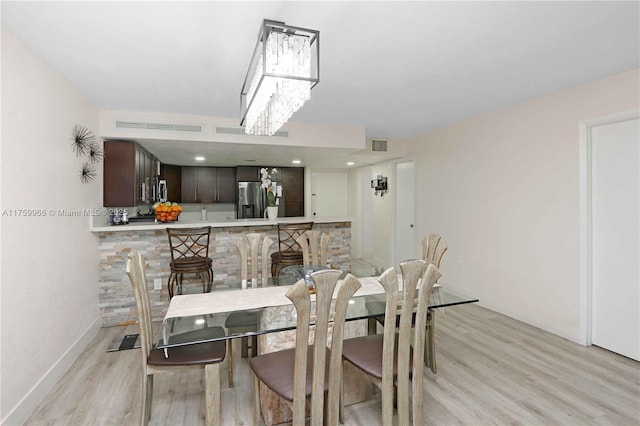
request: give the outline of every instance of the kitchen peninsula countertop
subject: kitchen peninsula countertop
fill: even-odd
[[[131,222],[125,225],[95,225],[91,227],[91,232],[98,232],[145,231],[158,230],[162,230],[168,227],[175,228],[186,228],[208,226],[213,228],[234,227],[242,227],[263,226],[276,225],[280,223],[314,222],[320,224],[325,223],[350,222],[353,220],[349,217],[282,217],[275,220],[270,220],[258,218],[248,219],[235,219],[211,221],[198,220],[169,222],[165,223],[159,222]]]

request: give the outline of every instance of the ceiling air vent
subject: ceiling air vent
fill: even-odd
[[[141,129],[145,129],[146,127],[145,123],[141,122],[121,121],[116,121],[116,128],[130,128]]]
[[[164,130],[169,131],[174,130],[174,125],[172,124],[168,124],[150,123],[146,123],[146,129],[151,130]]]
[[[186,125],[177,124],[175,125],[175,129],[176,131],[195,132],[202,132],[202,126],[198,125]]]
[[[388,140],[384,139],[372,139],[371,142],[371,151],[374,152],[387,152],[388,148],[387,146],[388,144]]]
[[[202,133],[202,125],[181,124],[159,123],[137,122],[116,120],[115,125],[116,128],[124,128],[148,130],[174,131],[183,132],[189,132]]]
[[[255,136],[253,135],[249,135],[245,133],[245,128],[242,126],[238,127],[234,127],[216,126],[215,129],[217,134],[230,134],[250,136]],[[288,138],[289,136],[289,131],[276,131],[272,136]]]

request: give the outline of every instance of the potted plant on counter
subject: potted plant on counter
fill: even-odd
[[[276,189],[272,182],[273,177],[277,174],[277,169],[273,167],[270,173],[267,168],[263,168],[260,170],[262,183],[261,187],[266,190],[267,207],[265,211],[264,218],[268,217],[270,221],[271,220],[275,220],[277,218],[278,210],[277,200]]]

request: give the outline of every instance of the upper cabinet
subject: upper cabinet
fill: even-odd
[[[166,181],[167,189],[167,200],[180,203],[182,202],[181,191],[181,181],[182,173],[181,171],[182,167],[174,165],[162,164],[161,167],[161,179],[164,179]]]
[[[181,203],[235,203],[235,168],[229,167],[182,167],[181,178]]]
[[[252,166],[237,166],[236,169],[236,178],[237,182],[246,182],[259,181],[261,180],[260,173],[260,167]]]
[[[134,142],[119,140],[106,140],[104,144],[104,152],[103,207],[124,207],[133,206],[151,201],[151,178],[157,174],[159,161],[152,155]]]

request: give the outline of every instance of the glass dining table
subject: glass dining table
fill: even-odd
[[[266,335],[295,329],[296,325],[295,309],[286,295],[287,290],[299,279],[303,279],[313,271],[327,268],[309,267],[290,271],[279,278],[278,285],[270,285],[245,289],[218,291],[206,293],[173,296],[171,300],[160,331],[156,347],[160,349],[256,335]],[[346,318],[347,322],[383,316],[385,312],[385,292],[375,277],[359,277],[362,286],[349,302]],[[478,298],[460,293],[443,285],[436,284],[430,296],[429,309],[435,309],[477,302]],[[230,314],[249,311],[257,316],[256,324],[251,331],[231,333],[223,325]],[[226,332],[222,335],[219,327],[223,327]],[[313,293],[312,301],[316,300]]]

